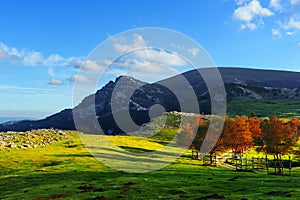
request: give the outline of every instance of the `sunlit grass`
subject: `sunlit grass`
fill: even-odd
[[[234,170],[221,167],[202,166],[202,160],[191,160],[189,151],[170,165],[158,170],[148,173],[126,173],[117,171],[104,165],[92,156],[84,146],[76,134],[72,139],[61,141],[57,143],[42,147],[23,149],[15,149],[0,152],[0,199],[53,199],[57,198],[74,199],[90,199],[98,197],[110,199],[204,199],[222,198],[229,199],[281,199],[285,198],[294,199],[300,199],[300,168],[293,168],[291,176],[275,176],[267,175],[265,171],[255,172],[235,172]],[[125,150],[137,153],[145,153],[162,148],[164,144],[159,142],[158,136],[149,139],[132,136],[109,136],[108,139]],[[175,133],[169,130],[163,138]]]

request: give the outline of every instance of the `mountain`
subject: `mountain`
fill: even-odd
[[[28,119],[32,120],[36,120],[36,118],[26,117],[0,117],[0,124],[2,124],[6,123],[4,124],[8,123],[6,124],[12,123],[19,122],[19,121]]]
[[[41,120],[26,120],[18,122],[12,124],[0,125],[0,131],[6,131],[10,130],[19,131],[24,131],[32,129],[46,128],[69,129],[75,129],[74,119],[76,122],[76,128],[83,132],[94,133],[102,132],[112,134],[118,134],[125,132],[137,130],[138,126],[150,120],[149,114],[153,117],[161,115],[166,111],[196,112],[194,108],[195,101],[201,109],[197,112],[203,112],[209,114],[211,110],[211,101],[217,102],[217,106],[223,106],[222,99],[211,99],[205,82],[209,82],[211,89],[218,88],[218,82],[214,80],[216,71],[211,68],[199,69],[201,76],[197,70],[189,71],[179,75],[163,80],[151,84],[143,82],[128,76],[120,76],[114,81],[109,82],[95,93],[83,99],[81,103],[72,109],[66,109],[58,113]],[[282,100],[297,99],[300,95],[300,73],[296,72],[242,68],[236,68],[220,67],[219,70],[223,80],[226,91],[226,98],[229,103],[234,100],[239,99],[270,100]],[[158,104],[165,108],[165,110],[161,109],[157,105],[154,111],[149,109]],[[218,92],[213,90],[216,94],[210,95],[215,98]],[[98,122],[100,123],[102,130],[97,127]]]

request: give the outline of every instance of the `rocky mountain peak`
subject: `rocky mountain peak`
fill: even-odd
[[[85,97],[79,105],[72,109],[65,110],[41,120],[33,121],[25,121],[4,125],[0,125],[0,131],[14,130],[23,131],[40,128],[75,129],[74,118],[74,113],[78,114],[79,117],[89,121],[93,116],[96,122],[98,120],[104,133],[110,132],[116,134],[123,133],[118,127],[112,114],[129,110],[133,121],[139,125],[149,121],[149,110],[153,105],[158,104],[164,107],[166,112],[173,111],[193,112],[193,110],[181,110],[177,96],[168,88],[173,88],[180,97],[180,101],[192,102],[195,101],[195,96],[191,95],[189,88],[193,89],[202,112],[209,114],[211,109],[210,106],[210,96],[204,79],[199,74],[199,70],[205,70],[205,75],[210,76],[208,69],[200,69],[186,72],[180,75],[176,76],[151,84],[146,83],[129,76],[119,76],[114,81],[110,81],[95,93]],[[247,98],[268,100],[277,99],[281,99],[285,100],[300,97],[300,72],[293,72],[269,70],[263,70],[243,68],[227,68],[219,68],[220,73],[224,82],[227,96],[227,102],[239,98]],[[188,82],[188,86],[181,82],[180,76],[183,76]]]

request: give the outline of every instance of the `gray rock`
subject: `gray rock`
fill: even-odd
[[[64,132],[60,131],[59,130],[59,135],[64,136],[66,135]]]
[[[17,145],[13,143],[9,143],[7,146],[7,147],[12,148],[16,148],[17,146]]]

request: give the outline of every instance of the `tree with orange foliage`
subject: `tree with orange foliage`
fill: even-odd
[[[289,125],[290,124],[292,128],[295,132],[296,133],[298,138],[300,137],[300,120],[296,118],[293,118],[293,119],[289,121]]]
[[[255,145],[260,146],[263,144],[262,131],[260,127],[260,120],[254,117],[249,117],[248,120],[251,134],[252,134],[253,141]]]
[[[195,137],[192,144],[193,144],[194,150],[195,150],[197,154],[197,159],[199,156],[200,149],[202,145],[208,130],[209,122],[205,121],[199,116],[195,117],[196,123],[197,128]]]
[[[212,162],[213,154],[214,154],[219,151],[223,150],[223,143],[220,141],[223,141],[218,133],[220,133],[221,132],[220,127],[218,129],[218,123],[211,124],[209,120],[201,118],[201,116],[196,116],[195,118],[195,122],[193,123],[188,124],[184,127],[183,131],[179,136],[179,144],[182,145],[188,145],[187,142],[193,140],[192,145],[191,143],[190,147],[192,150],[192,155],[193,157],[195,151],[196,153],[196,158],[199,158],[199,153],[207,154],[207,152],[210,156],[210,162]],[[210,129],[209,135],[208,133],[207,135],[209,127]],[[217,120],[219,119],[215,119],[215,123]]]
[[[279,155],[283,155],[287,153],[296,144],[297,140],[297,134],[292,124],[292,123],[296,121],[291,122],[291,121],[286,123],[274,116],[270,118],[263,120],[261,124],[263,135],[263,140],[264,144],[262,148],[265,153],[268,154],[273,154],[277,157],[275,163],[277,163],[275,166],[279,173],[283,172],[280,166],[281,164],[280,165]]]
[[[250,131],[250,128],[248,118],[244,116],[240,117],[241,116],[238,116],[234,119],[227,117],[226,117],[225,121],[225,125],[223,130],[224,138],[224,144],[226,148],[229,148],[236,154],[242,153],[253,145],[253,140],[252,135]]]
[[[210,123],[210,131],[208,135],[207,133],[205,140],[206,138],[207,144],[205,145],[209,146],[208,149],[210,149],[210,150],[209,154],[210,160],[211,165],[213,161],[213,155],[218,153],[227,151],[228,149],[225,142],[226,142],[222,129],[223,127],[223,119],[221,116],[219,120],[215,118],[219,118],[217,116],[213,116],[215,119],[216,120],[215,123]]]
[[[276,155],[277,160],[278,159],[278,155],[283,155],[287,153],[296,144],[297,140],[297,134],[295,130],[291,124],[291,122],[286,123],[274,116],[270,118],[263,120],[261,124],[263,135],[263,143],[264,141],[263,151],[268,154],[272,154]]]
[[[209,154],[211,165],[213,162],[213,155],[219,152],[224,150],[222,141],[222,135],[219,134],[223,131],[221,130],[223,123],[223,119],[222,117],[214,116],[210,116],[210,118],[208,119],[203,119],[200,117],[196,118],[196,123],[198,126],[197,133],[193,142],[193,146],[197,153],[198,157],[198,153],[207,154]]]
[[[189,145],[190,147],[190,148],[194,149],[195,148],[193,143],[191,143],[194,139],[196,134],[195,125],[197,124],[193,123],[188,123],[183,127],[183,131],[178,135],[178,139],[177,143],[181,146],[185,147]]]
[[[222,144],[225,149],[231,149],[230,142],[231,144],[230,138],[231,136],[234,131],[234,129],[235,123],[233,119],[228,117],[227,115],[225,118],[225,121],[222,133],[223,138],[223,142]]]

